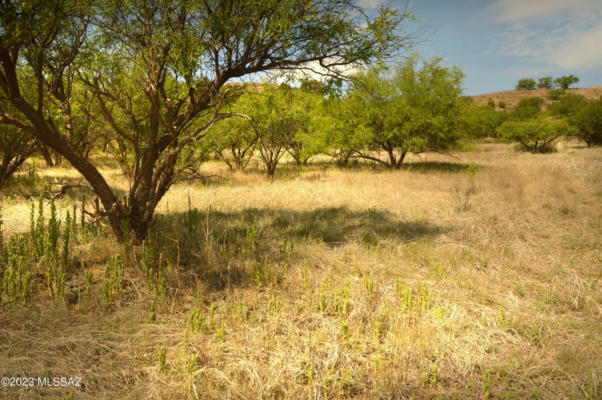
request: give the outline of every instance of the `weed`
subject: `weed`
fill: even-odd
[[[167,371],[166,357],[167,353],[167,348],[163,346],[159,346],[158,349],[158,366],[159,370],[163,373],[166,373]]]
[[[156,303],[154,300],[151,302],[150,309],[150,318],[149,318],[151,323],[155,323],[156,321]]]
[[[198,365],[198,354],[194,353],[188,356],[187,369],[188,374],[192,375],[193,373],[196,369]]]
[[[103,281],[103,293],[102,302],[105,307],[107,307],[112,304],[115,300],[119,300],[121,297],[121,292],[123,287],[124,277],[124,270],[125,268],[121,257],[119,254],[112,257],[110,262],[105,265]]]
[[[490,371],[486,370],[483,375],[483,398],[485,399],[489,399],[490,397]]]
[[[93,275],[92,271],[86,271],[85,276],[85,287],[86,299],[89,305],[91,303],[92,295],[91,291],[92,285]]]

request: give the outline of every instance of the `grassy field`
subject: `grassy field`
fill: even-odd
[[[558,153],[543,155],[516,152],[507,145],[484,143],[454,158],[428,154],[397,171],[361,164],[345,169],[319,162],[302,169],[286,165],[271,182],[258,171],[229,173],[220,162],[207,162],[202,171],[214,177],[206,181],[175,185],[159,206],[156,226],[144,248],[124,246],[108,236],[103,226],[90,226],[73,239],[72,259],[66,272],[65,301],[51,298],[41,260],[32,279],[32,300],[0,304],[0,376],[82,376],[82,388],[0,387],[0,398],[145,399],[401,399],[462,398],[531,399],[593,399],[602,397],[602,149],[567,144]],[[78,180],[69,168],[38,170],[40,178],[21,176],[1,196],[4,235],[29,232],[31,201],[21,196],[55,180]],[[58,214],[63,217],[84,192],[57,199]],[[116,170],[109,166],[104,170],[116,187],[128,188]],[[123,270],[113,258],[116,253],[122,254]],[[123,278],[114,278],[113,272],[122,270]]]

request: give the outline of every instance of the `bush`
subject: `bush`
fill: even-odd
[[[552,144],[557,138],[571,133],[571,128],[566,120],[557,121],[551,121],[540,117],[527,120],[510,120],[503,123],[498,129],[498,134],[504,139],[509,142],[518,142],[523,150],[542,153],[552,151],[553,149]]]
[[[575,135],[586,142],[588,146],[595,145],[602,145],[602,96],[600,99],[588,102],[579,110],[571,120],[571,124],[575,126],[577,130]]]
[[[539,110],[544,103],[546,102],[542,98],[535,96],[531,97],[529,97],[522,99],[517,103],[516,107],[521,107],[532,106],[537,107]]]
[[[498,104],[499,108],[504,109],[506,108],[506,103],[503,101],[499,101]]]
[[[492,108],[495,108],[495,101],[493,99],[489,99],[487,105],[488,106]]]
[[[495,110],[488,106],[483,106],[479,107],[469,104],[464,111],[463,116],[463,128],[469,137],[476,138],[494,137],[496,134],[496,129],[508,118],[508,113],[495,111]]]
[[[553,90],[549,90],[547,95],[548,99],[553,100],[558,100],[563,96],[565,95],[565,90],[563,89],[551,89]]]
[[[525,78],[527,79],[523,79],[519,80],[516,86],[516,90],[530,90],[535,89],[536,85],[536,81],[534,79],[530,78]]]
[[[586,105],[587,101],[584,96],[578,95],[570,94],[563,97],[557,102],[549,105],[548,109],[549,115],[560,116],[569,116],[573,115],[582,108]]]
[[[511,114],[512,118],[519,120],[526,120],[537,117],[541,112],[541,107],[544,103],[543,99],[535,96],[522,99],[514,108]]]

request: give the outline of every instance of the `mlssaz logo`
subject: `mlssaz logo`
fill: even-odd
[[[70,386],[81,387],[80,380],[81,382],[81,377],[55,377],[51,378],[49,377],[38,377],[38,386],[51,387],[65,387]]]

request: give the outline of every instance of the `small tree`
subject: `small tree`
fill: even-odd
[[[369,131],[363,124],[361,113],[363,110],[363,106],[359,99],[354,96],[347,96],[341,97],[335,97],[328,100],[327,107],[327,111],[331,117],[331,124],[328,125],[326,132],[329,155],[336,159],[339,166],[347,166],[349,162],[352,158],[361,154],[361,150],[367,147],[370,140],[370,135]]]
[[[519,80],[516,86],[516,90],[530,90],[535,89],[536,85],[536,81],[534,79],[530,78],[527,78]]]
[[[257,138],[257,149],[269,177],[273,178],[279,163],[287,151],[289,145],[293,140],[300,127],[302,115],[295,110],[291,105],[293,101],[293,91],[290,87],[265,84],[261,91],[254,91],[250,93],[250,101],[252,105],[252,111],[249,115],[249,123]]]
[[[566,90],[570,88],[570,86],[578,82],[579,82],[579,78],[571,74],[571,75],[566,76],[562,76],[558,78],[554,81],[559,88],[564,89]]]
[[[586,103],[570,120],[571,124],[577,128],[576,136],[585,141],[588,146],[597,145],[602,145],[602,97],[598,100],[594,100]]]
[[[229,118],[215,124],[215,125],[209,132],[207,136],[208,146],[216,155],[226,163],[231,170],[237,169],[241,170],[245,169],[251,159],[256,148],[258,137],[253,129],[249,120],[245,118]],[[253,105],[250,100],[250,96],[247,92],[234,102],[231,106],[227,108],[229,112],[237,111],[243,115],[252,115]]]
[[[498,129],[499,136],[510,142],[518,142],[523,150],[534,152],[547,152],[552,150],[551,144],[559,137],[570,134],[573,130],[565,120],[553,121],[540,117],[526,120],[510,120],[503,123]]]
[[[288,137],[287,150],[288,154],[293,158],[298,165],[306,165],[310,158],[325,151],[326,147],[326,140],[324,132],[326,131],[331,123],[329,116],[325,113],[325,100],[317,83],[304,82],[301,88],[284,88],[289,92],[289,101],[288,108],[292,115],[296,130],[293,135]]]
[[[400,168],[408,152],[417,153],[448,150],[459,138],[461,103],[459,96],[461,92],[461,84],[464,74],[456,67],[446,68],[440,65],[442,59],[438,58],[423,62],[419,69],[417,57],[411,57],[401,64],[387,77],[387,71],[379,71],[371,70],[359,76],[359,82],[355,84],[349,95],[359,105],[358,110],[362,125],[367,129],[370,136],[368,148],[358,153],[360,157],[396,168]],[[388,159],[384,160],[377,156],[366,151],[385,151]]]
[[[552,89],[554,85],[554,82],[552,76],[546,76],[538,79],[537,87],[541,89]]]

